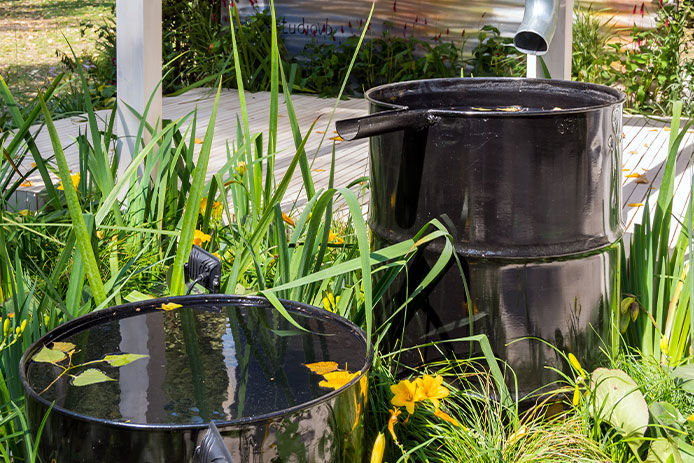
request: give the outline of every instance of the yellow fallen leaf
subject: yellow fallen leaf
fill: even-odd
[[[663,127],[663,130],[667,132],[669,132],[671,130],[670,127]]]
[[[314,131],[318,134],[323,134],[326,132],[324,131],[318,130]]]
[[[648,143],[644,144],[644,147],[648,148],[650,146],[647,144]]]
[[[629,203],[628,206],[631,207],[640,207],[644,205],[643,203]]]
[[[623,168],[622,171],[627,172],[631,171],[630,170],[629,168]]]
[[[182,305],[175,303],[171,302],[173,303],[163,303],[160,308],[161,309],[167,311],[173,310],[177,308],[182,307]]]
[[[627,154],[635,155],[633,154],[638,154],[638,151],[634,150],[631,151]]]
[[[353,379],[359,375],[359,372],[352,373],[348,371],[336,371],[324,374],[323,376],[326,379],[319,382],[319,386],[326,388],[339,389],[348,383]]]
[[[624,177],[628,178],[636,178],[640,177],[640,174],[638,173],[631,173],[633,174],[629,174]]]
[[[638,184],[648,184],[650,183],[648,179],[645,175],[641,174],[638,175],[640,176],[636,179],[635,183]]]
[[[321,172],[325,172],[325,169],[315,169],[312,171],[317,173]]]
[[[20,187],[24,188],[33,186],[32,185],[32,182],[30,181],[26,181],[22,183],[21,182]]]
[[[521,108],[517,106],[510,106],[508,107],[502,107],[496,108],[497,111],[508,112],[520,112],[521,110]]]
[[[313,372],[322,376],[326,374],[337,370],[338,366],[337,362],[331,361],[323,361],[319,362],[311,363],[303,365]]]
[[[34,162],[31,163],[31,168],[36,168],[37,166],[38,165]]]
[[[655,128],[651,129],[649,129],[649,132],[656,132],[660,130],[656,128]]]
[[[337,136],[331,137],[330,136],[329,140],[334,141],[340,142],[345,140],[344,139],[338,135]]]
[[[197,137],[194,140],[194,144],[202,144],[203,142],[203,140],[201,138]]]

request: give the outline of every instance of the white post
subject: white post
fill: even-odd
[[[557,28],[547,51],[543,58],[552,79],[571,80],[572,44],[573,38],[572,33],[573,11],[574,0],[560,0]],[[540,77],[544,78],[543,69],[537,57],[532,55],[527,55],[528,67],[527,77],[532,78]]]
[[[139,149],[134,145],[139,125],[139,119],[125,104],[135,109],[138,113],[143,114],[147,103],[162,78],[162,0],[116,0],[116,17],[117,25],[116,40],[117,54],[116,58],[117,72],[117,133],[120,139],[121,149],[121,167],[126,166]],[[158,87],[147,114],[147,121],[153,127],[161,121],[162,107],[162,91]]]

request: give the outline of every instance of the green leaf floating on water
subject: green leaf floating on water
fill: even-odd
[[[113,367],[118,367],[127,365],[139,359],[149,357],[146,355],[140,354],[126,353],[118,354],[106,355],[103,360]]]
[[[60,350],[49,349],[45,346],[42,346],[42,349],[32,357],[32,360],[36,362],[53,363],[57,363],[66,358],[66,353]]]
[[[84,386],[104,382],[111,381],[115,381],[115,379],[111,378],[101,371],[97,369],[92,368],[84,371],[77,375],[73,376],[72,385],[77,386]]]
[[[76,348],[75,344],[67,342],[59,342],[55,341],[57,342],[53,342],[51,349],[63,352],[68,353],[75,349]]]
[[[649,413],[648,406],[643,395],[632,378],[622,370],[615,369],[597,368],[591,376],[591,386],[594,398],[591,410],[593,417],[609,424],[625,437],[634,438],[642,438],[649,423]],[[629,445],[637,448],[641,443],[640,439],[629,440]]]

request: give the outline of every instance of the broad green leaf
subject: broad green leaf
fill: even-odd
[[[76,348],[75,344],[67,342],[53,342],[51,350],[52,349],[53,350],[62,351],[60,352],[68,353]]]
[[[682,432],[678,432],[675,430],[681,430],[681,426],[685,419],[677,408],[673,405],[667,402],[654,402],[649,407],[649,411],[651,416],[656,423],[663,427],[662,431],[668,433],[673,437],[677,437]]]
[[[647,457],[644,461],[644,463],[682,463],[683,461],[675,445],[667,438],[658,438],[650,441],[649,451]]]
[[[148,355],[128,353],[121,354],[106,355],[103,360],[112,366],[117,367],[124,366],[129,364],[139,359],[148,357]]]
[[[676,368],[672,371],[672,376],[677,379],[678,384],[682,389],[691,394],[694,394],[694,365],[684,365]]]
[[[37,362],[52,363],[56,363],[67,357],[64,351],[58,350],[49,349],[44,345],[41,350],[36,354],[32,358],[32,360]]]
[[[591,412],[594,418],[609,424],[625,437],[643,437],[649,422],[649,415],[648,406],[643,395],[632,378],[622,370],[614,369],[598,368],[593,373],[591,379],[591,388],[593,392],[593,402]],[[630,441],[630,445],[639,445]]]
[[[92,368],[88,369],[77,375],[73,376],[72,385],[77,386],[84,386],[104,382],[111,381],[115,381],[115,379],[111,378],[101,371],[97,369]]]

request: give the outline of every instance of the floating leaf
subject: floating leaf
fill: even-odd
[[[319,362],[307,364],[303,365],[315,373],[321,375],[332,372],[338,369],[338,365],[337,362],[331,361],[322,361],[324,362]]]
[[[73,376],[72,385],[77,386],[84,386],[103,382],[112,381],[116,381],[100,370],[92,368],[88,369],[77,375]]]
[[[128,353],[121,354],[106,355],[103,360],[112,366],[117,367],[124,366],[129,364],[139,359],[148,357],[148,355]]]
[[[73,343],[65,342],[53,342],[52,346],[52,350],[55,350],[63,352],[68,353],[74,350],[76,347]]]
[[[643,437],[649,422],[649,415],[648,406],[643,395],[632,378],[622,370],[614,369],[598,368],[592,373],[591,384],[594,399],[591,411],[593,417],[609,424],[625,437]],[[641,441],[637,439],[630,440],[628,445],[638,447]]]
[[[339,389],[348,383],[357,376],[359,375],[359,372],[351,373],[348,371],[332,371],[334,372],[327,373],[323,375],[325,380],[319,382],[319,386],[326,388]]]
[[[56,363],[66,358],[65,352],[58,350],[49,349],[45,346],[42,346],[42,349],[36,354],[32,358],[32,360],[37,362],[52,363]]]

